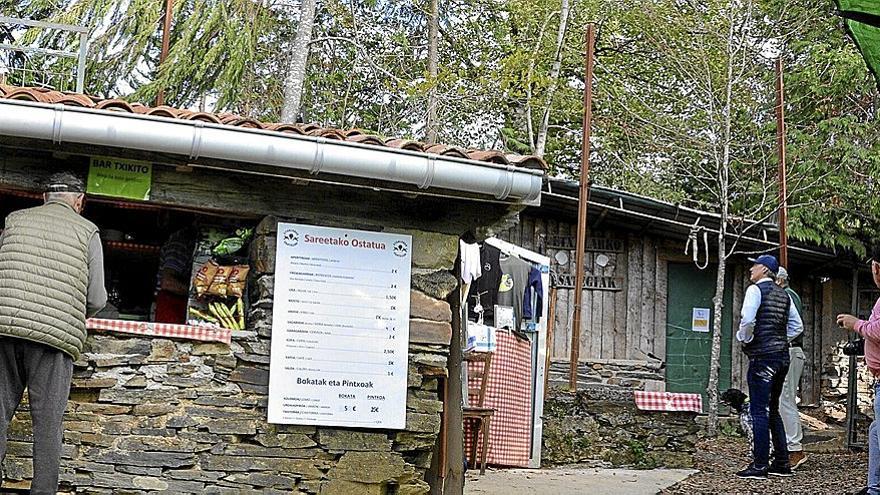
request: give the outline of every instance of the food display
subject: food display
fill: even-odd
[[[188,324],[213,325],[232,330],[245,330],[245,304],[247,280],[250,269],[246,255],[248,245],[253,234],[253,229],[240,228],[232,235],[217,229],[204,229],[196,246],[194,258],[194,273],[187,314]]]

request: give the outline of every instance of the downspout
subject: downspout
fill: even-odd
[[[305,171],[313,175],[324,173],[410,184],[422,189],[438,188],[493,196],[497,200],[538,205],[544,172],[478,161],[347,142],[197,121],[173,119],[135,114],[14,100],[0,100],[0,135],[46,140],[55,144],[72,143],[123,148],[177,155],[193,161],[203,158],[258,164]]]

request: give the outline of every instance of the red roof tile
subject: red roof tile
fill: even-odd
[[[42,88],[9,86],[0,84],[0,99],[17,99],[45,103],[59,104],[112,111],[117,111],[169,118],[201,121],[248,128],[266,129],[278,132],[313,136],[380,147],[388,147],[506,165],[508,164],[526,168],[546,170],[547,164],[541,157],[510,154],[497,150],[468,150],[455,146],[440,144],[430,145],[417,141],[400,138],[383,138],[360,129],[341,129],[321,126],[313,124],[267,123],[229,113],[217,113],[197,112],[165,106],[151,107],[138,103],[130,103],[121,99],[103,99],[76,93],[65,93]]]
[[[103,100],[97,104],[96,108],[101,109],[121,111],[132,113],[145,113],[148,111],[148,107],[142,106],[134,107],[124,100],[116,99],[111,99],[107,100]]]

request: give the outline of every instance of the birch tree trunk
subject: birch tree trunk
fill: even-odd
[[[559,83],[558,79],[561,71],[562,55],[569,17],[571,9],[571,5],[569,0],[562,0],[560,11],[560,20],[557,35],[557,40],[554,61],[550,71],[549,76],[551,82],[543,111],[542,118],[539,126],[535,143],[534,153],[539,156],[544,156],[548,134],[550,113],[557,88]]]
[[[721,343],[724,305],[723,304],[725,287],[726,265],[726,259],[723,254],[719,254],[715,294],[713,298],[713,309],[714,319],[710,360],[710,370],[707,388],[708,402],[708,433],[712,436],[716,435],[718,430],[718,409],[719,393],[718,386],[720,370]],[[724,253],[726,249],[726,229],[725,224],[726,220],[722,219],[722,225],[718,237],[719,253]],[[722,218],[726,215],[722,214]]]
[[[723,104],[720,114],[720,150],[715,143],[714,152],[716,165],[717,183],[720,200],[720,225],[718,239],[718,268],[714,301],[715,317],[713,329],[710,363],[710,373],[707,388],[709,402],[708,433],[713,436],[718,433],[718,412],[719,392],[718,387],[720,368],[721,346],[725,285],[726,262],[728,255],[726,241],[730,209],[730,198],[731,150],[733,126],[733,118],[732,111],[734,86],[737,82],[736,73],[742,71],[742,66],[735,67],[737,55],[742,48],[743,39],[737,39],[732,8],[727,41],[727,61]]]
[[[535,154],[536,146],[534,121],[533,110],[533,89],[539,54],[547,28],[555,13],[546,16],[542,24],[530,56],[526,80],[526,97],[523,111],[525,115],[528,144],[532,153]]]
[[[439,125],[438,118],[438,98],[437,83],[439,59],[438,46],[439,16],[439,0],[430,0],[429,35],[428,69],[431,86],[428,99],[428,108],[426,126],[426,143],[433,144],[437,142]]]
[[[715,294],[713,299],[714,317],[710,361],[710,372],[707,386],[708,406],[708,434],[714,437],[718,431],[719,379],[721,360],[721,348],[723,332],[723,325],[726,265],[728,255],[727,250],[727,241],[729,212],[730,204],[728,199],[721,201],[720,224],[718,239],[718,264]],[[730,152],[731,118],[730,111],[732,92],[728,82],[727,100],[722,115],[724,119],[723,148],[719,162],[718,179],[719,192],[723,198],[728,198],[730,187]]]
[[[284,84],[284,98],[281,116],[281,122],[296,122],[300,114],[302,102],[302,96],[306,74],[308,58],[317,5],[317,0],[303,0],[301,6],[300,17],[291,53],[290,62]]]

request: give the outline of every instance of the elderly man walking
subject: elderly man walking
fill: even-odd
[[[749,359],[747,377],[750,399],[750,412],[753,422],[754,439],[752,464],[735,474],[741,478],[766,480],[768,475],[781,476],[792,476],[784,426],[779,411],[779,402],[790,361],[787,342],[803,331],[802,322],[788,294],[774,282],[773,278],[779,270],[778,262],[773,255],[762,255],[755,259],[751,259],[750,279],[753,283],[746,291],[741,312],[741,323],[736,335]],[[769,458],[770,440],[771,436],[775,454],[772,464]]]
[[[105,305],[107,297],[104,285],[103,254],[97,227],[80,215],[84,200],[84,183],[71,173],[61,173],[52,177],[46,189],[44,205],[11,213],[5,220],[5,228],[0,238],[0,464],[6,453],[8,427],[27,387],[33,426],[33,479],[30,493],[36,495],[57,493],[63,430],[63,415],[68,399],[74,361],[80,356],[86,337],[86,317],[96,313]]]
[[[789,350],[790,364],[779,402],[779,410],[784,424],[787,440],[787,446],[789,453],[789,462],[792,470],[796,469],[806,461],[806,455],[803,451],[803,432],[796,400],[800,381],[805,363],[805,354],[803,350],[803,331],[789,341]],[[803,307],[801,298],[789,285],[789,275],[784,267],[779,267],[775,282],[787,292],[799,316],[803,319]]]

